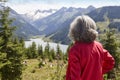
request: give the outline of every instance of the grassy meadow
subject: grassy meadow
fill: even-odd
[[[49,62],[48,60],[45,61],[45,65],[39,68],[38,64],[39,66],[39,61],[36,59],[30,59],[26,60],[27,64],[25,65],[24,66],[22,77],[22,80],[64,80],[65,77],[64,77],[66,73],[67,63],[62,62],[64,61],[59,61],[59,70],[61,71],[57,72],[58,70],[57,69],[57,65],[58,63],[55,59],[53,62]],[[117,76],[116,80],[120,80],[120,71],[115,72],[117,73],[116,77]],[[109,80],[105,78],[108,76],[106,75],[104,75],[105,80]],[[58,75],[59,78],[57,78]]]
[[[64,77],[66,72],[66,68],[67,66],[66,65],[68,64],[63,64],[63,61],[59,61],[59,70],[61,71],[57,72],[57,61],[50,62],[46,60],[45,63],[45,65],[40,68],[39,69],[38,63],[39,65],[39,61],[36,59],[28,59],[30,60],[25,60],[27,61],[27,65],[24,65],[23,75],[22,76],[22,80],[57,80],[56,77],[58,74],[59,76],[58,75],[59,79],[60,80],[64,80]]]

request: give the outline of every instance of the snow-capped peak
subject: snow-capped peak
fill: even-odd
[[[36,19],[41,19],[47,16],[52,14],[53,13],[57,11],[56,9],[43,10],[39,10],[38,8],[38,10],[27,12],[29,13],[22,14],[23,18],[26,20],[28,20],[32,22],[33,21],[38,20]]]

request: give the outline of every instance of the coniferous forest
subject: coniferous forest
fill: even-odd
[[[25,39],[19,36],[13,36],[15,35],[14,31],[15,32],[17,26],[13,26],[12,24],[15,20],[14,17],[12,18],[9,17],[10,8],[8,7],[2,7],[4,8],[0,9],[0,80],[65,80],[66,68],[67,68],[68,54],[69,49],[72,44],[73,43],[69,43],[69,46],[66,52],[65,53],[60,50],[59,42],[57,45],[56,50],[50,48],[49,42],[47,42],[47,44],[43,50],[43,45],[39,45],[37,46],[35,42],[31,43],[33,44],[27,48],[25,46]],[[98,30],[98,31],[100,34],[98,38],[96,39],[99,41],[103,44],[104,48],[108,50],[115,59],[115,65],[113,70],[108,73],[104,75],[104,79],[107,80],[120,80],[120,37],[119,33],[120,33],[117,29],[109,28],[109,27],[105,29],[99,27]],[[0,2],[4,5],[6,2],[6,0],[0,0]],[[109,24],[111,20],[110,21],[107,17],[105,21]],[[97,25],[102,25],[101,23],[97,23]]]

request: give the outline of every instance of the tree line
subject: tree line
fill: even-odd
[[[43,49],[42,45],[38,45],[38,47],[37,47],[35,42],[32,42],[32,45],[27,48],[25,48],[25,51],[24,55],[27,59],[31,59],[40,58],[44,60],[47,59],[51,62],[53,61],[51,60],[55,60],[59,57],[60,60],[65,59],[63,60],[67,60],[67,55],[66,54],[68,53],[63,53],[60,49],[59,43],[58,45],[57,43],[56,51],[53,49],[51,49],[49,44],[47,41],[47,44],[44,49]]]

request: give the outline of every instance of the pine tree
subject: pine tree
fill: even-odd
[[[44,56],[45,58],[49,58],[50,54],[50,47],[48,41],[46,47],[45,45]]]
[[[39,55],[42,59],[43,55],[43,50],[42,45],[38,45],[38,57]]]
[[[6,50],[4,49],[8,46],[7,45],[9,42],[11,38],[13,30],[15,29],[15,27],[11,27],[10,24],[12,24],[13,19],[12,21],[12,19],[8,19],[9,14],[9,10],[11,9],[3,7],[5,9],[1,11],[0,12],[1,17],[0,22],[0,26],[1,24],[0,31],[1,31],[0,34],[1,39],[2,43],[1,42],[0,46],[2,46],[2,50]]]
[[[116,40],[117,40],[117,37],[115,35],[115,30],[113,29],[109,29],[106,34],[106,39],[102,41],[105,41],[103,42],[105,50],[106,48],[114,58],[115,60],[115,68],[118,69],[120,60],[118,52],[117,53],[118,48],[118,44]],[[113,78],[111,77],[115,77],[115,71],[113,70],[109,72],[108,75],[108,79]]]
[[[64,55],[64,60],[68,60],[68,56],[69,52],[70,49],[73,44],[74,43],[70,43],[70,44],[67,49],[66,53]]]
[[[61,60],[62,58],[63,60],[63,54],[61,50],[60,51],[60,47],[58,43],[57,45],[57,49],[56,52],[57,58]]]
[[[37,58],[38,54],[37,56],[37,51],[35,42],[32,42],[32,45],[29,47],[27,49],[26,55],[28,58],[29,59]]]
[[[56,59],[56,55],[54,49],[52,49],[51,48],[50,53],[53,59]]]
[[[24,48],[25,47],[25,43],[23,38],[20,38],[20,41],[19,41],[22,47]]]
[[[119,45],[118,44],[117,37],[115,35],[115,30],[114,29],[110,29],[106,34],[107,39],[105,41],[104,45],[105,49],[107,49],[115,59],[116,64],[115,62],[115,68],[119,69],[117,68],[119,68],[118,65],[119,61],[118,58],[119,60],[119,55],[117,50],[118,50]]]
[[[1,80],[21,80],[22,68],[22,63],[21,65],[22,57],[22,49],[18,44],[14,44],[14,43],[11,38],[12,38],[12,34],[15,28],[16,27],[12,26],[11,25],[13,21],[13,20],[9,18],[9,13],[10,9],[8,7],[4,7],[3,5],[3,8],[0,12],[0,18],[1,16],[0,21],[0,65],[1,63],[0,68]],[[4,0],[0,0],[3,1],[4,3]]]
[[[57,65],[57,66],[55,74],[52,78],[52,80],[62,80],[61,75],[60,77],[63,66],[62,65],[64,64],[61,63],[61,59],[63,59],[63,55],[61,49],[60,51],[60,47],[58,43],[57,46],[56,53]]]
[[[31,50],[31,46],[27,48],[25,54],[28,59],[31,59],[32,57]]]
[[[19,41],[19,45],[21,46],[23,53],[23,58],[25,59],[26,58],[26,54],[24,53],[26,53],[26,49],[27,49],[25,46],[25,42],[23,38],[20,38]]]
[[[17,37],[13,40],[14,44],[19,44],[19,41]]]
[[[49,61],[51,62],[56,59],[56,55],[54,49],[51,49],[49,53],[50,53],[49,56]]]
[[[37,54],[36,43],[34,42],[32,42],[31,50],[32,56],[32,58],[37,58],[38,55]]]

